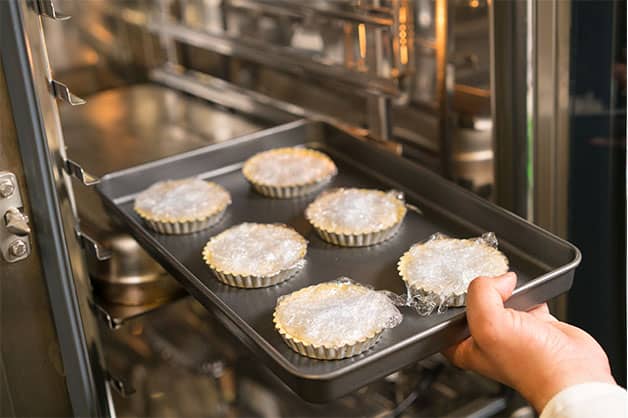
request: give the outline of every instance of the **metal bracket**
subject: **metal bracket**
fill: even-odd
[[[108,249],[107,249],[102,246],[95,240],[91,237],[82,231],[77,227],[75,231],[80,243],[84,250],[88,252],[91,257],[96,259],[99,261],[105,261],[111,259],[113,253]]]
[[[115,318],[105,309],[96,302],[92,301],[90,303],[96,315],[102,319],[110,330],[117,330],[123,325],[123,321]]]
[[[120,379],[113,376],[108,371],[107,376],[107,380],[110,385],[123,397],[128,397],[137,391],[127,383]]]
[[[73,94],[69,89],[67,85],[54,79],[50,82],[53,93],[57,99],[63,100],[73,106],[85,104],[87,101]]]
[[[31,254],[30,229],[28,216],[23,213],[23,205],[17,179],[13,173],[5,171],[0,171],[0,252],[4,260],[10,263],[14,263],[28,257]]]
[[[56,10],[53,0],[35,0],[34,3],[37,11],[40,15],[48,17],[54,20],[62,21],[67,20],[72,17]]]
[[[91,175],[85,171],[79,164],[72,160],[66,158],[64,166],[65,170],[69,175],[73,176],[82,182],[86,186],[91,186],[99,183],[100,179]]]

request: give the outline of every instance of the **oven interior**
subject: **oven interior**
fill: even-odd
[[[285,0],[178,0],[72,1],[55,1],[56,8],[73,17],[67,21],[44,19],[45,38],[53,77],[71,88],[75,100],[60,105],[60,119],[68,157],[95,178],[116,171],[303,118],[325,121],[421,164],[489,199],[493,196],[492,118],[490,112],[488,6],[486,0],[319,0],[308,2]],[[98,315],[106,362],[115,383],[114,403],[117,416],[489,416],[517,411],[519,417],[528,416],[521,400],[500,385],[452,367],[438,354],[328,404],[311,404],[298,397],[242,347],[207,310],[191,298],[176,283],[106,211],[94,189],[74,181],[74,192],[82,233],[105,254],[87,252],[95,311]]]

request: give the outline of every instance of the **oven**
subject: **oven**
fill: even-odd
[[[567,236],[568,84],[553,82],[569,72],[570,2],[492,2],[484,0],[124,0],[111,1],[11,0],[0,2],[1,52],[0,90],[1,104],[0,209],[13,211],[0,236],[2,287],[3,331],[15,336],[4,342],[1,391],[6,395],[0,415],[77,416],[371,416],[535,416],[522,399],[502,385],[453,367],[436,351],[466,333],[463,315],[447,323],[449,333],[425,338],[417,349],[337,371],[338,380],[285,372],[271,356],[257,356],[255,341],[247,337],[231,311],[218,309],[211,291],[196,285],[186,266],[178,268],[176,250],[160,244],[125,217],[122,202],[138,185],[164,172],[196,174],[238,163],[253,150],[312,140],[347,158],[347,166],[363,166],[369,177],[401,185],[408,198],[423,202],[428,213],[448,199],[456,204],[442,212],[456,220],[466,211],[467,223],[481,229],[486,224],[512,235],[512,248],[551,266],[526,269],[533,291],[520,292],[519,306],[547,300],[568,290],[580,255],[576,248],[548,233]],[[567,312],[565,297],[552,300],[552,309],[562,318]],[[532,242],[516,242],[520,232],[551,255],[536,254]],[[546,283],[534,279],[563,268]],[[295,362],[303,371],[322,366]],[[511,212],[536,223],[543,230],[514,216]]]

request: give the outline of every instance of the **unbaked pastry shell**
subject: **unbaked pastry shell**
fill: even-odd
[[[307,250],[307,241],[298,235],[304,244],[303,249],[298,259],[293,266],[272,274],[268,275],[241,274],[237,272],[233,272],[225,271],[212,263],[209,258],[208,252],[205,246],[203,250],[203,259],[212,271],[217,279],[223,283],[238,288],[259,288],[273,286],[288,280],[298,273],[301,269],[305,261],[305,257]]]
[[[247,168],[247,164],[244,165],[242,171],[244,176],[256,191],[262,195],[273,198],[284,199],[294,198],[309,195],[321,189],[330,182],[333,177],[337,174],[337,169],[331,159],[326,155],[316,150],[304,149],[299,148],[298,151],[320,159],[325,161],[329,160],[330,164],[329,173],[314,180],[306,183],[300,184],[273,185],[259,182],[253,177]],[[292,148],[269,150],[279,153],[294,153]]]
[[[174,235],[188,234],[200,231],[211,227],[218,223],[224,214],[227,208],[232,203],[230,194],[224,187],[212,182],[207,182],[217,187],[226,194],[227,198],[221,205],[215,208],[212,212],[192,217],[183,217],[180,219],[175,219],[157,216],[149,212],[134,206],[134,210],[147,225],[152,230],[161,234]]]
[[[418,295],[425,298],[434,300],[441,299],[443,307],[461,307],[466,306],[466,302],[467,292],[459,293],[453,292],[445,295],[437,293],[433,291],[424,289],[411,284],[404,273],[407,269],[407,263],[409,263],[412,257],[410,252],[414,246],[413,244],[410,249],[403,254],[399,260],[397,267],[400,275],[402,279],[406,284],[412,295]],[[507,259],[504,255],[500,253],[505,260],[507,265],[509,264]]]
[[[217,213],[205,217],[201,217],[189,220],[173,221],[160,220],[147,214],[143,210],[135,209],[136,213],[141,217],[148,227],[154,231],[162,234],[175,235],[188,234],[207,229],[218,223],[224,214],[228,205],[230,204],[230,199]]]
[[[316,359],[325,360],[337,360],[351,357],[363,353],[375,345],[379,340],[385,328],[384,327],[361,339],[353,343],[334,346],[322,345],[307,343],[294,336],[290,335],[282,326],[277,319],[277,307],[290,298],[290,296],[310,288],[319,285],[313,285],[299,290],[285,297],[277,306],[273,314],[273,322],[277,331],[288,346],[294,351],[304,356]]]
[[[307,208],[306,211],[306,217],[308,221],[314,228],[319,236],[325,241],[335,245],[346,247],[361,247],[374,245],[385,241],[392,238],[398,231],[407,213],[407,209],[403,200],[398,199],[397,212],[397,218],[395,223],[382,229],[374,231],[362,233],[341,233],[328,228],[316,222],[307,216]],[[386,195],[386,192],[380,192]]]

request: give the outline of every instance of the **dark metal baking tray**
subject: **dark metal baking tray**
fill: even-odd
[[[341,396],[440,350],[468,335],[463,307],[421,318],[411,309],[403,308],[404,318],[400,326],[386,332],[376,346],[364,354],[345,360],[325,361],[306,358],[292,351],[273,329],[272,315],[277,297],[306,286],[344,276],[375,287],[401,293],[405,289],[396,271],[397,260],[412,244],[438,232],[458,237],[476,236],[493,230],[518,277],[517,288],[508,303],[512,308],[525,309],[565,292],[571,287],[574,271],[580,260],[580,253],[573,245],[474,195],[431,172],[374,145],[319,122],[296,121],[239,138],[104,176],[98,188],[107,206],[127,224],[132,234],[195,298],[218,315],[233,333],[296,392],[309,401],[324,401]],[[340,248],[327,244],[318,237],[304,218],[303,211],[313,197],[287,200],[266,199],[252,191],[240,171],[243,161],[257,152],[277,147],[303,145],[323,150],[338,164],[339,172],[330,187],[355,186],[402,190],[409,203],[418,206],[422,214],[410,210],[399,232],[392,240],[376,246],[363,248]],[[209,238],[230,226],[245,221],[282,222],[292,226],[309,240],[306,266],[296,277],[276,287],[250,290],[229,287],[216,280],[201,258],[201,250]],[[134,196],[157,180],[198,176],[220,183],[230,191],[233,201],[222,221],[210,230],[190,235],[178,236],[159,235],[147,229],[132,210]]]

